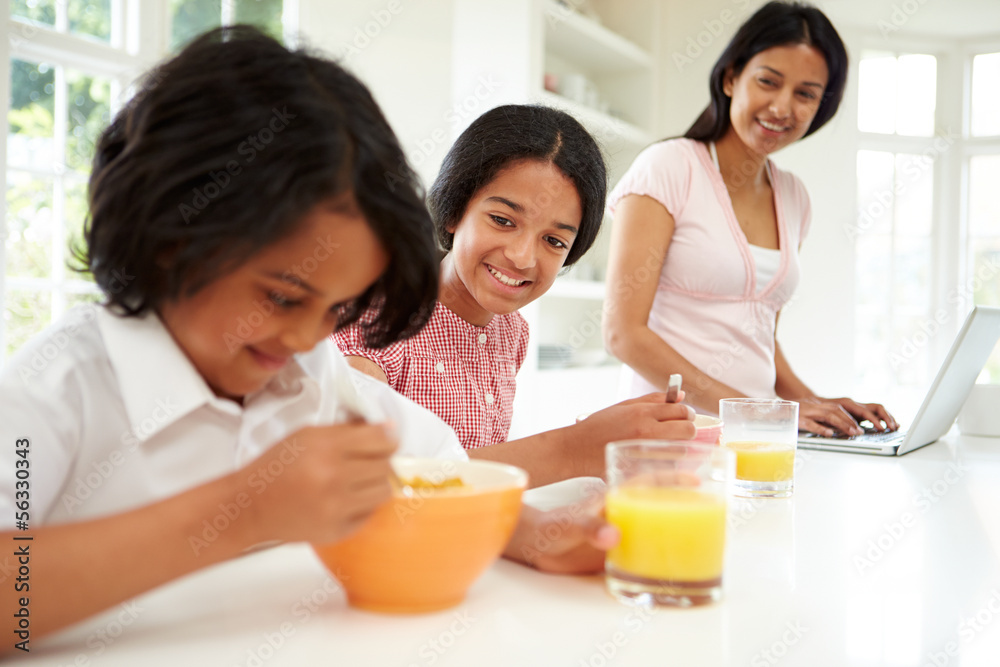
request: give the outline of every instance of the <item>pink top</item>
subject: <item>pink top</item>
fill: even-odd
[[[431,411],[452,427],[464,448],[473,449],[506,441],[511,423],[516,386],[515,377],[526,356],[528,341],[528,325],[519,312],[494,316],[487,326],[479,327],[469,323],[438,301],[428,323],[416,336],[381,349],[365,347],[357,324],[337,332],[332,336],[344,355],[365,357],[375,363],[385,372],[390,387]]]
[[[647,195],[662,204],[675,220],[675,230],[659,278],[647,325],[690,362],[711,377],[751,397],[775,397],[775,329],[777,312],[790,298],[799,280],[798,246],[806,235],[811,217],[810,203],[804,185],[792,174],[782,171],[768,161],[768,172],[773,188],[779,240],[780,262],[775,274],[768,283],[759,286],[753,254],[736,218],[726,187],[704,143],[687,139],[673,139],[650,146],[640,154],[608,198],[611,211],[626,194]],[[623,393],[630,397],[661,390],[627,367],[623,380]],[[643,280],[648,270],[639,266],[633,280]]]

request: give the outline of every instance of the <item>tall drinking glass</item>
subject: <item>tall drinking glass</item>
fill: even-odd
[[[798,436],[798,403],[780,399],[733,398],[720,400],[720,415],[723,425],[719,443],[737,453],[735,489],[737,495],[752,497],[787,497],[792,494],[796,445]]]
[[[727,485],[732,481],[735,465],[735,455],[725,448],[683,441],[634,440],[609,443],[606,450],[608,490],[606,500],[606,517],[621,533],[621,542],[607,553],[606,582],[611,595],[626,603],[647,606],[688,606],[713,602],[721,597],[727,509]]]

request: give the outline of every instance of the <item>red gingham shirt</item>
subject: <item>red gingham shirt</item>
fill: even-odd
[[[465,449],[473,449],[506,441],[510,427],[515,389],[515,376],[526,356],[528,341],[528,325],[519,312],[495,316],[485,328],[471,325],[438,301],[428,324],[416,336],[379,350],[364,346],[360,330],[356,324],[332,335],[345,356],[358,356],[371,360],[385,372],[390,386],[408,398],[432,411],[453,428]]]

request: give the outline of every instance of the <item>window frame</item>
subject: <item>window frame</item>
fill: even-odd
[[[50,26],[10,16],[10,0],[0,0],[0,11],[7,22],[7,39],[0,44],[0,53],[7,67],[8,75],[0,78],[0,96],[8,107],[11,94],[9,70],[12,59],[41,62],[107,78],[112,82],[111,113],[115,115],[129,95],[139,77],[168,54],[171,28],[170,0],[112,0],[112,30],[108,43],[65,31],[65,25]],[[52,295],[51,311],[56,314],[63,312],[67,294],[97,292],[95,287],[66,275],[66,254],[65,221],[61,212],[61,195],[64,176],[55,170],[44,176],[53,178],[53,207],[58,219],[51,254],[54,262],[51,274],[44,278],[16,278],[7,276],[7,254],[5,244],[8,233],[6,196],[0,202],[0,271],[0,314],[6,313],[7,296],[12,289],[26,289]],[[286,45],[297,46],[300,11],[300,0],[283,0],[282,11],[283,35]],[[4,112],[0,132],[0,158],[5,179],[8,171],[8,115]],[[5,318],[0,315],[0,367],[4,365],[7,355],[7,335]],[[222,0],[223,18],[231,15],[233,0]],[[55,141],[65,140],[57,126]],[[63,88],[57,84],[57,96]]]
[[[282,38],[286,46],[296,49],[300,41],[299,34],[300,0],[282,0]],[[166,50],[171,42],[171,31],[170,0],[155,0],[159,6],[159,19],[160,32],[158,36]],[[233,14],[234,0],[221,0],[221,25],[231,25]]]
[[[108,43],[59,30],[62,25],[53,27],[10,16],[10,0],[0,0],[0,8],[7,23],[7,38],[0,48],[9,75],[0,78],[0,95],[8,108],[11,94],[10,65],[13,59],[48,63],[54,66],[76,70],[108,79],[112,84],[111,113],[117,112],[130,87],[138,77],[162,56],[165,46],[153,21],[149,20],[168,0],[112,0],[112,31]],[[50,294],[53,300],[51,308],[56,314],[63,310],[67,294],[94,292],[82,281],[75,281],[66,275],[65,221],[62,214],[61,191],[67,177],[56,168],[44,176],[53,178],[53,205],[57,218],[51,255],[54,261],[52,274],[45,278],[19,278],[7,276],[7,248],[0,246],[0,312],[6,312],[7,294],[13,289],[24,289]],[[4,113],[0,130],[0,153],[5,181],[9,170],[7,144],[9,128],[7,113]],[[59,120],[64,114],[60,105],[59,95],[63,93],[64,82],[56,86],[56,119],[55,142],[65,141]],[[0,366],[6,359],[7,335],[5,317],[0,317]],[[8,215],[6,196],[0,203],[0,239],[6,240]]]
[[[932,337],[929,350],[930,373],[938,361],[944,358],[961,324],[969,304],[956,303],[952,296],[972,279],[973,270],[969,255],[970,157],[977,155],[1000,155],[1000,136],[978,137],[971,136],[971,83],[973,58],[979,54],[1000,52],[1000,36],[978,39],[920,37],[916,38],[894,37],[890,47],[882,36],[873,33],[858,36],[858,57],[851,59],[851,74],[857,92],[862,51],[874,51],[899,55],[917,53],[933,55],[937,60],[934,133],[930,138],[863,132],[858,128],[856,116],[853,120],[858,139],[854,154],[864,150],[921,154],[928,150],[934,151],[933,181],[934,197],[932,215],[930,285],[929,304],[930,314],[945,312],[944,335]],[[945,150],[935,150],[933,143],[941,137],[954,142]]]

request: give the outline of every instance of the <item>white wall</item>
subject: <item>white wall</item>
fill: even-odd
[[[399,138],[411,162],[427,187],[431,183],[452,140],[452,129],[448,113],[451,106],[451,70],[452,0],[300,0],[300,29],[305,43],[342,59],[342,63],[367,84]]]

